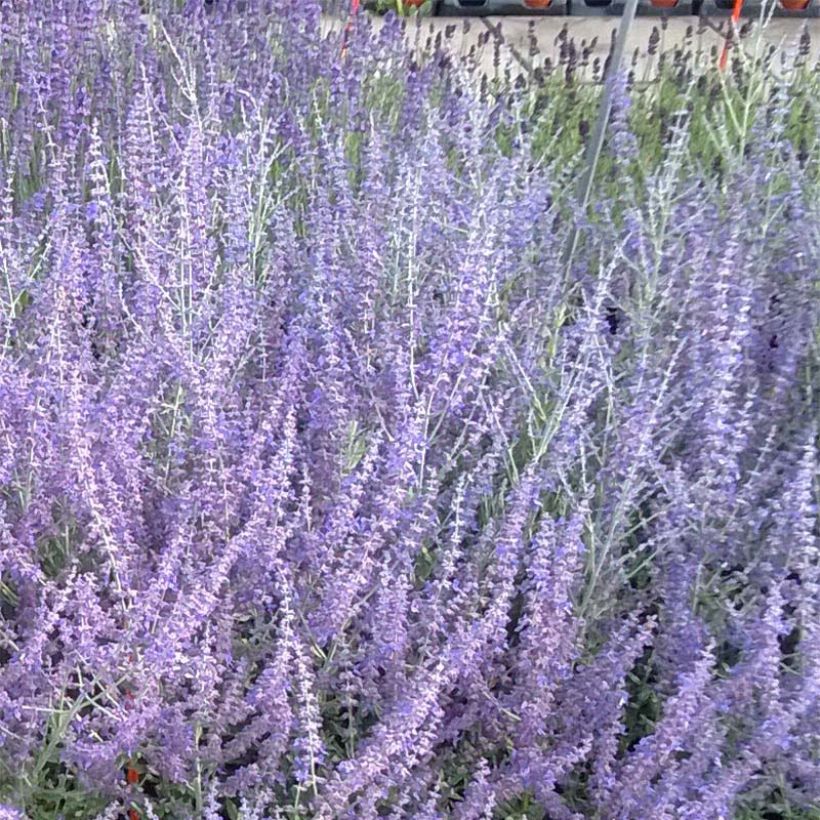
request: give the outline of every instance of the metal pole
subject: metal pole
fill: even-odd
[[[638,0],[626,0],[616,37],[612,55],[605,75],[603,92],[596,123],[586,151],[584,163],[585,167],[578,184],[578,197],[582,209],[586,209],[588,205],[595,173],[600,156],[612,107],[613,85],[611,81],[621,69],[628,33],[636,14]],[[579,238],[579,230],[574,227],[565,260],[568,266],[572,260]]]

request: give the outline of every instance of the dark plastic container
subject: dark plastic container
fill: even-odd
[[[667,0],[639,0],[636,12],[637,16],[651,16],[656,17],[690,15],[694,14],[694,7],[693,0],[678,0],[674,2]],[[621,16],[627,0],[570,0],[571,4],[570,12],[571,16],[598,16],[602,15]]]
[[[497,16],[507,15],[530,16],[563,16],[568,14],[568,0],[551,0],[547,3],[543,0],[441,0],[436,9],[436,14],[443,16]]]
[[[584,17],[585,16],[602,16],[619,15],[623,8],[624,2],[617,3],[616,0],[569,0],[569,9],[568,13],[572,16]]]

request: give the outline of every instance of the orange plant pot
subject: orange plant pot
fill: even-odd
[[[551,0],[524,0],[524,4],[527,8],[540,9],[548,8],[551,4]]]
[[[652,5],[657,8],[674,8],[677,4],[679,0],[651,0]]]
[[[810,0],[780,0],[780,4],[785,10],[792,11],[800,11],[804,10],[808,7]]]

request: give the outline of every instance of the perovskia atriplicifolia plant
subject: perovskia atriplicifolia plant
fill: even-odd
[[[320,36],[320,8],[312,3],[261,0],[134,4],[102,0],[20,1],[2,6],[0,60],[0,800],[9,818],[613,818],[815,817],[820,794],[817,473],[819,217],[815,143],[806,141],[806,70],[775,80],[729,76],[720,104],[704,110],[717,92],[685,73],[664,75],[661,98],[618,77],[610,134],[588,211],[573,202],[577,157],[545,156],[544,125],[525,90],[465,80],[466,67],[436,51],[417,62],[409,56],[395,16],[375,31],[360,17],[341,60],[338,35]],[[753,87],[739,134],[728,110]],[[635,118],[648,109],[665,117],[657,135]],[[551,84],[549,94],[577,94],[571,83]],[[710,129],[717,137],[709,151],[695,141]]]

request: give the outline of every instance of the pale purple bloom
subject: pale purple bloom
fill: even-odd
[[[607,155],[620,179],[603,179],[588,213],[572,199],[571,167],[543,157],[524,94],[509,88],[477,95],[460,65],[408,55],[400,18],[357,18],[341,60],[339,35],[322,36],[320,4],[293,0],[157,0],[144,20],[138,3],[19,0],[0,14],[0,795],[0,818],[36,817],[57,790],[113,818],[133,806],[144,816],[482,819],[529,808],[553,818],[720,817],[776,797],[807,810],[820,800],[816,373],[817,197],[801,188],[780,92],[750,129],[750,152],[722,182],[665,156],[632,187],[641,138],[629,125],[640,92],[618,77]],[[573,227],[581,232],[571,264],[563,256]]]

